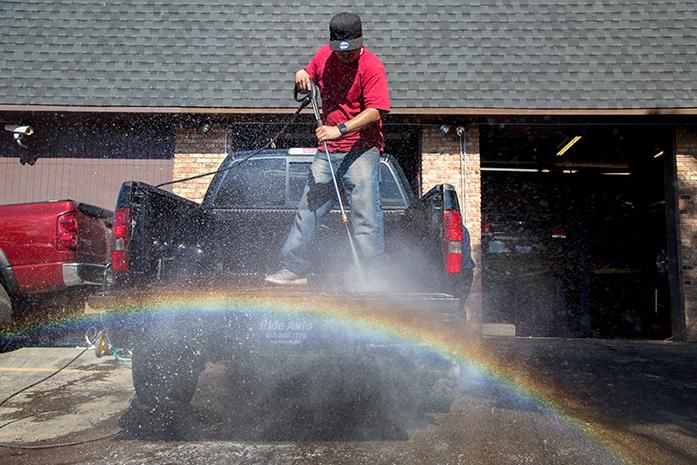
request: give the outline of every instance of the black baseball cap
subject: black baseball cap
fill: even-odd
[[[358,49],[362,46],[362,26],[360,17],[356,14],[346,12],[342,12],[334,16],[330,22],[330,38],[329,45],[332,50],[337,51],[350,51]]]

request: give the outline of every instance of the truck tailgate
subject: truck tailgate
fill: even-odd
[[[318,290],[314,292],[293,288],[260,286],[210,291],[159,290],[153,293],[143,292],[112,292],[106,296],[92,295],[89,300],[90,311],[102,314],[107,330],[125,331],[134,337],[133,327],[161,327],[170,332],[173,327],[184,328],[188,332],[200,332],[210,339],[223,340],[235,331],[229,331],[231,321],[254,341],[256,346],[316,349],[321,341],[330,340],[335,346],[340,339],[353,338],[362,339],[361,345],[385,345],[384,330],[392,328],[409,328],[410,333],[425,331],[442,334],[457,332],[464,335],[465,315],[461,300],[448,294],[431,293],[391,294],[367,293],[343,293]],[[349,328],[357,330],[336,332],[336,328]],[[121,333],[121,340],[128,339],[128,335]],[[352,347],[357,344],[347,343],[344,347]]]
[[[76,202],[75,206],[78,213],[77,219],[79,231],[78,240],[77,258],[78,262],[104,265],[109,262],[110,258],[111,238],[111,221],[113,212],[99,207],[83,203]]]
[[[90,309],[100,312],[137,306],[153,302],[185,303],[195,305],[194,301],[218,300],[231,302],[242,301],[286,301],[290,303],[327,306],[331,304],[360,307],[378,308],[386,313],[400,313],[405,312],[424,315],[444,321],[458,321],[464,317],[461,298],[443,293],[347,293],[318,289],[311,291],[301,289],[272,286],[249,287],[238,285],[223,290],[213,290],[159,289],[155,291],[112,291],[105,295],[92,295],[89,299]]]

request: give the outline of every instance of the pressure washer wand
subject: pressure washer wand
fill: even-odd
[[[338,186],[338,183],[335,176],[326,141],[322,143],[323,145],[327,160],[328,161],[337,198],[341,213],[342,221],[344,224],[348,226],[349,220],[345,210]],[[320,113],[318,102],[319,96],[319,90],[316,84],[312,81],[310,92],[311,103],[316,121],[317,127],[321,127],[323,123]]]
[[[337,181],[328,149],[327,144],[325,140],[323,147],[330,170],[337,200],[340,208],[342,221],[346,228],[350,246],[359,277],[362,281],[362,271],[358,255],[349,225],[349,219],[344,207]],[[304,98],[303,103],[310,99],[317,125],[317,127],[321,127],[323,123],[319,108],[318,102],[320,95],[319,89],[314,81],[311,81],[310,91]],[[295,92],[295,100],[300,101],[298,98],[298,89],[296,85]]]

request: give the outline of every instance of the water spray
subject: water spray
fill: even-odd
[[[349,224],[349,219],[344,207],[329,152],[326,140],[323,144],[324,150],[331,174],[336,196],[339,206],[341,214],[342,222],[346,227],[348,239],[357,273],[362,284],[363,275],[359,257],[353,239]],[[296,85],[294,92],[294,97],[296,101],[307,102],[308,98],[311,104],[318,128],[324,124],[320,113],[318,102],[320,95],[319,90],[315,82],[311,81],[309,92],[303,98],[299,98],[299,90]]]

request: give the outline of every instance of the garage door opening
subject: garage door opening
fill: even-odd
[[[484,299],[484,321],[515,324],[518,335],[529,336],[653,338],[662,339],[670,336],[670,315],[666,237],[666,189],[664,164],[673,149],[669,131],[661,128],[628,126],[496,126],[482,127],[482,279]]]

